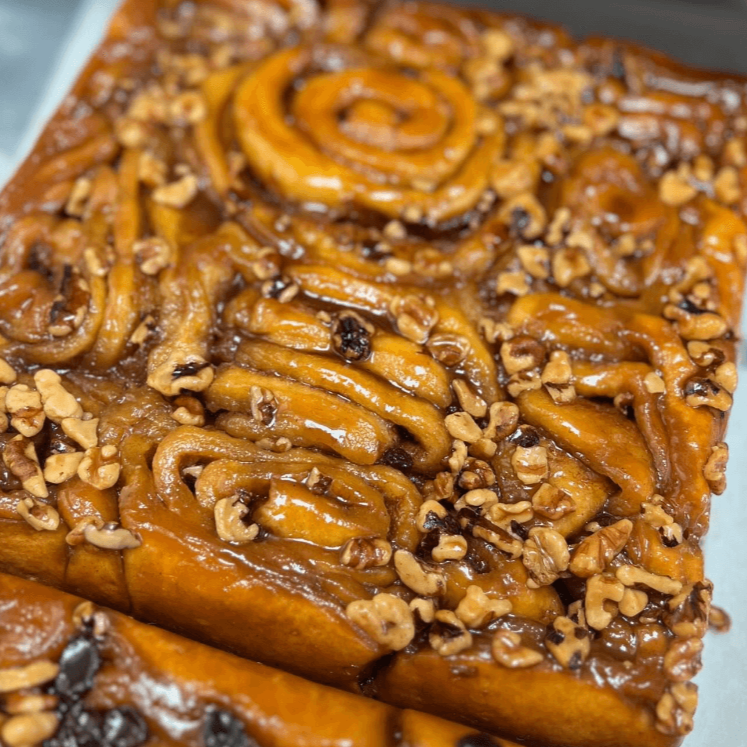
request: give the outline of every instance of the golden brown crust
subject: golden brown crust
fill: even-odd
[[[674,745],[692,726],[695,675],[711,602],[699,543],[708,526],[711,493],[725,489],[725,423],[736,381],[734,349],[747,255],[747,111],[743,79],[691,70],[645,50],[605,39],[576,43],[563,30],[519,17],[455,9],[433,3],[204,0],[196,3],[127,1],[106,41],[0,200],[0,304],[3,482],[0,497],[0,565],[232,651],[326,683],[439,712],[502,734],[559,745]],[[459,693],[444,703],[455,668],[461,673]]]

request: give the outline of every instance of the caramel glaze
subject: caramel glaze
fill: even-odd
[[[0,569],[66,590],[207,643],[323,683],[444,715],[495,734],[552,747],[663,747],[677,744],[692,727],[700,649],[711,603],[699,542],[707,529],[711,494],[725,489],[725,424],[735,384],[734,349],[747,256],[745,83],[737,77],[694,71],[639,47],[599,38],[576,44],[562,29],[530,20],[421,2],[175,0],[127,0],[88,68],[0,199],[0,328],[8,425],[0,436]]]
[[[438,718],[413,711],[402,710],[310,682],[190,641],[104,608],[96,608],[83,600],[37,584],[4,575],[0,579],[0,672],[42,661],[59,662],[65,648],[85,630],[87,620],[95,629],[88,637],[103,662],[93,678],[93,687],[85,694],[84,705],[88,711],[99,713],[130,707],[147,725],[148,740],[137,744],[205,747],[209,714],[217,709],[239,720],[249,741],[218,741],[214,744],[290,747],[414,745],[420,747],[515,747],[513,743],[488,736]],[[54,682],[23,690],[24,696],[61,690]],[[5,693],[6,704],[22,695]]]

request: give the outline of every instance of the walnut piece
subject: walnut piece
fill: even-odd
[[[405,648],[413,639],[415,632],[413,614],[406,602],[398,597],[387,593],[381,593],[374,596],[372,600],[357,600],[347,605],[346,612],[347,617],[355,624],[361,628],[377,642],[395,651]]]
[[[70,452],[72,453],[53,454],[48,457],[45,462],[43,475],[46,482],[53,484],[62,484],[76,475],[79,466],[84,456],[84,452]]]
[[[340,561],[343,565],[359,570],[364,570],[371,567],[379,567],[388,565],[392,557],[392,545],[387,541],[380,538],[374,537],[370,538],[354,538],[347,541],[340,550]]]
[[[529,447],[517,446],[511,457],[511,463],[518,479],[526,485],[532,485],[537,484],[545,480],[548,476],[549,472],[547,454],[547,449],[542,446],[533,446]]]
[[[89,449],[97,446],[98,442],[98,438],[97,431],[99,422],[99,418],[93,418],[89,420],[84,420],[76,418],[64,418],[61,422],[62,432],[77,443],[84,449]]]
[[[101,549],[118,551],[126,549],[134,549],[142,546],[142,540],[139,535],[129,530],[114,522],[105,523],[101,526],[97,526],[99,522],[93,522],[85,525],[83,532],[83,536],[88,543]]]
[[[451,610],[440,610],[435,613],[434,622],[429,633],[429,644],[442,656],[450,656],[461,652],[472,646],[472,636],[463,623]]]
[[[667,576],[654,574],[632,565],[622,565],[616,569],[616,577],[626,586],[632,586],[638,584],[644,585],[663,594],[670,595],[678,595],[682,589],[682,583]]]
[[[121,465],[117,458],[118,452],[116,447],[112,445],[107,445],[100,447],[93,447],[86,450],[78,468],[77,474],[80,479],[98,489],[103,490],[113,487],[118,481],[121,470]]]
[[[256,523],[246,523],[244,520],[250,508],[240,501],[238,497],[230,497],[216,501],[214,508],[214,516],[217,533],[221,540],[237,544],[252,542],[258,536],[259,528]]]
[[[543,661],[544,657],[540,651],[522,645],[522,639],[518,633],[507,630],[499,630],[495,633],[492,643],[492,655],[499,664],[508,668],[528,668],[536,665]]]
[[[633,528],[633,523],[626,519],[600,529],[582,541],[576,548],[573,553],[569,568],[574,575],[586,578],[602,573],[613,559],[622,551],[630,536]]]
[[[678,638],[672,641],[664,657],[663,668],[668,679],[675,682],[683,682],[691,680],[702,668],[701,654],[703,649],[703,640],[698,637],[684,638]]]
[[[576,505],[572,497],[560,489],[548,483],[543,483],[537,490],[532,497],[532,505],[535,513],[551,520],[557,520],[570,513],[576,511]]]
[[[3,452],[3,459],[6,466],[11,472],[15,476],[21,481],[23,488],[33,496],[45,499],[48,495],[48,491],[39,463],[34,444],[21,434],[13,438],[5,444]]]
[[[16,512],[25,519],[25,521],[37,531],[56,531],[60,524],[60,518],[59,514],[55,508],[29,496],[18,501],[16,505]]]
[[[613,577],[600,574],[589,578],[586,585],[585,608],[585,614],[588,625],[596,630],[602,630],[610,623],[617,612],[617,605],[612,603],[619,603],[623,598],[626,589],[621,582]]]
[[[405,585],[419,595],[425,597],[440,595],[445,589],[445,577],[441,571],[430,568],[420,561],[410,552],[403,550],[397,550],[394,554],[394,564],[400,579]]]
[[[468,412],[456,412],[446,416],[445,423],[446,428],[451,436],[455,439],[468,443],[473,443],[482,438],[482,431]]]
[[[39,392],[24,384],[16,384],[8,390],[5,399],[5,409],[11,416],[10,423],[21,435],[30,438],[38,434],[42,429],[46,417],[42,407],[42,401]]]
[[[673,683],[657,703],[656,710],[656,727],[658,731],[668,735],[684,736],[692,731],[693,725],[693,718],[698,702],[698,693],[697,686],[689,682]]]
[[[61,378],[56,372],[46,369],[41,369],[34,374],[34,381],[37,389],[41,396],[44,412],[47,418],[59,424],[64,418],[83,418],[83,410],[79,402],[63,387]]]
[[[704,467],[704,476],[710,487],[714,493],[719,495],[723,493],[726,487],[726,479],[725,475],[729,454],[728,446],[725,442],[720,442],[712,447],[710,455]]]
[[[441,534],[437,546],[433,548],[431,554],[434,561],[439,563],[450,560],[460,560],[466,556],[468,548],[467,540],[462,535],[455,535]]]
[[[591,643],[589,631],[585,627],[578,625],[568,617],[560,616],[553,621],[552,628],[546,637],[545,642],[548,649],[558,662],[565,668],[573,670],[579,669],[590,653]]]
[[[455,611],[456,616],[469,628],[478,629],[483,627],[498,618],[510,613],[513,606],[508,599],[495,599],[487,595],[480,586],[470,585],[467,589],[465,595],[460,601]]]
[[[570,556],[566,540],[560,533],[552,529],[543,527],[534,527],[529,532],[529,537],[524,544],[523,550],[522,561],[532,577],[526,584],[531,587],[549,585],[559,578],[560,573],[568,568]]]

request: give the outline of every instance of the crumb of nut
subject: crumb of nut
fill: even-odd
[[[428,350],[434,358],[445,366],[450,367],[457,366],[465,360],[471,351],[471,345],[467,339],[460,335],[455,335],[444,333],[435,333],[430,336],[426,344]]]
[[[719,170],[713,182],[713,186],[715,195],[718,200],[726,205],[732,205],[740,199],[741,195],[739,173],[735,167],[726,166]]]
[[[538,238],[545,229],[547,222],[547,216],[544,208],[535,195],[527,190],[505,200],[498,213],[498,218],[524,239],[531,240]]]
[[[660,375],[652,371],[647,374],[644,378],[644,385],[647,391],[652,394],[658,394],[665,393],[666,389],[665,383]]]
[[[173,403],[176,408],[171,414],[172,418],[183,425],[190,425],[200,427],[204,426],[205,422],[205,414],[204,407],[200,401],[194,397],[183,395],[175,399]]]
[[[644,610],[648,603],[648,596],[644,591],[630,588],[626,588],[622,598],[618,606],[621,613],[629,617],[634,617],[638,615]]]
[[[516,404],[508,402],[502,401],[491,404],[489,410],[489,417],[488,424],[483,431],[483,437],[487,439],[501,440],[512,434],[517,429],[519,418],[519,410]]]
[[[719,386],[730,394],[734,393],[737,387],[738,379],[738,375],[736,365],[730,361],[726,361],[718,366],[713,374],[713,378],[717,385]]]
[[[569,355],[565,351],[555,350],[550,355],[549,360],[542,372],[540,380],[556,404],[563,404],[573,401],[577,395],[572,380],[572,369]]]
[[[709,629],[717,633],[725,633],[730,631],[732,625],[730,616],[726,611],[719,607],[713,606],[711,608],[711,612],[709,620]]]
[[[545,357],[545,347],[532,337],[520,336],[503,343],[500,349],[500,357],[506,372],[510,375],[523,371],[535,368],[541,365]]]
[[[39,463],[34,443],[21,435],[13,438],[5,444],[3,452],[3,460],[7,468],[21,481],[23,488],[33,496],[39,498],[45,498],[49,495]]]
[[[562,490],[548,483],[542,483],[532,497],[532,505],[535,513],[551,520],[557,520],[568,514],[573,513],[576,509],[576,504],[572,497]]]
[[[457,412],[446,416],[444,421],[446,429],[453,438],[468,443],[474,443],[482,437],[482,430],[475,422],[472,416],[466,412]]]
[[[446,508],[439,502],[435,500],[426,500],[421,505],[419,509],[416,524],[418,530],[424,533],[431,531],[441,525],[442,520],[447,516],[448,512]]]
[[[368,538],[354,538],[347,541],[340,550],[340,560],[341,564],[356,570],[364,570],[371,567],[379,567],[388,565],[392,557],[393,550],[391,544],[384,539],[373,537]]]
[[[633,586],[638,584],[646,586],[665,595],[678,595],[682,589],[682,583],[667,576],[652,573],[631,565],[622,565],[616,569],[615,576],[626,586]]]
[[[118,481],[121,470],[121,465],[117,458],[118,452],[116,446],[110,445],[87,448],[79,465],[77,473],[80,479],[98,489],[104,490],[114,486]]]
[[[440,534],[437,546],[433,548],[431,554],[434,561],[439,563],[451,560],[460,560],[466,556],[468,548],[467,540],[462,535],[456,535]]]
[[[75,181],[66,205],[65,211],[68,215],[79,218],[83,216],[92,190],[92,181],[84,176]]]
[[[469,450],[470,455],[480,459],[489,460],[497,453],[497,446],[496,442],[483,436],[481,439],[470,445]]]
[[[206,103],[202,95],[195,91],[185,91],[174,98],[170,103],[170,109],[169,114],[171,122],[178,126],[194,125],[203,121],[207,116],[208,112]]]
[[[527,523],[532,520],[534,514],[530,501],[519,501],[515,503],[501,503],[495,498],[482,504],[483,513],[493,525],[497,526],[511,534],[515,534],[515,525]]]
[[[161,160],[149,151],[143,151],[140,156],[138,168],[139,180],[149,187],[152,188],[160,187],[166,183],[168,168],[165,162]]]
[[[429,633],[429,644],[442,656],[451,656],[466,650],[472,646],[472,636],[463,623],[451,610],[437,610],[434,621]]]
[[[539,390],[542,385],[539,371],[534,370],[530,371],[524,371],[514,374],[510,377],[506,387],[509,395],[514,398],[526,391],[530,391]]]
[[[388,239],[392,241],[402,240],[406,238],[407,232],[405,225],[400,220],[392,220],[385,225],[382,234]]]
[[[274,393],[267,389],[257,386],[252,386],[250,390],[250,411],[252,419],[256,422],[265,425],[270,425],[274,420],[277,410],[277,402]]]
[[[481,317],[478,324],[480,332],[487,342],[493,344],[499,342],[504,342],[514,338],[514,331],[511,326],[504,322],[499,322],[487,317]]]
[[[73,611],[72,616],[72,623],[77,628],[81,628],[85,626],[91,626],[94,637],[100,639],[106,634],[110,627],[110,622],[109,618],[105,612],[97,608],[95,604],[89,601],[84,601],[77,605]]]
[[[145,275],[154,276],[171,265],[173,257],[173,252],[168,242],[161,238],[157,237],[153,237],[135,242],[133,249],[141,270]]]
[[[487,413],[487,404],[479,395],[475,394],[464,380],[460,379],[456,379],[451,383],[461,408],[474,418],[483,418]]]
[[[495,491],[484,488],[470,490],[463,494],[458,502],[466,506],[487,508],[493,504],[498,503],[498,497]]]
[[[698,695],[697,686],[689,682],[673,683],[660,699],[656,707],[656,729],[664,734],[682,736],[689,734],[693,728],[693,718],[698,702]]]
[[[479,525],[475,525],[472,530],[473,536],[482,539],[506,553],[513,559],[519,558],[522,554],[523,546],[521,541],[513,537],[504,531],[495,531]]]
[[[228,542],[239,544],[251,542],[255,540],[259,533],[259,526],[255,523],[249,523],[245,520],[249,512],[249,507],[240,501],[236,496],[218,500],[214,507],[214,516],[217,533],[221,540]]]
[[[84,539],[90,544],[101,549],[117,551],[127,549],[134,549],[142,546],[142,539],[135,533],[114,522],[105,523],[99,526],[97,521],[86,524],[82,532]]]
[[[511,294],[519,297],[524,296],[530,291],[530,286],[527,280],[526,275],[523,271],[507,271],[498,274],[496,282],[496,291],[497,295]]]
[[[468,490],[490,487],[494,485],[496,481],[496,477],[494,469],[486,462],[471,456],[465,464],[464,470],[459,478],[459,486]]]
[[[403,277],[413,272],[413,264],[408,260],[396,257],[390,257],[384,261],[384,267],[386,271],[398,277]]]
[[[678,637],[703,637],[707,629],[711,608],[712,583],[705,581],[691,585],[685,586],[680,593],[670,599],[667,605],[668,609],[663,619],[668,628]]]
[[[590,577],[586,584],[585,607],[585,614],[588,625],[596,630],[601,630],[607,627],[617,612],[617,605],[623,598],[625,591],[625,586],[620,581],[613,577],[601,574]]]
[[[588,275],[591,271],[591,267],[583,249],[567,247],[558,250],[554,252],[551,263],[553,280],[559,287],[564,288],[568,287],[572,282]]]
[[[514,44],[513,40],[505,31],[495,28],[488,28],[482,34],[480,39],[486,56],[497,61],[502,62],[506,60],[513,54],[514,48]]]
[[[513,605],[508,599],[496,599],[487,595],[481,587],[471,584],[467,589],[465,595],[460,601],[455,611],[456,616],[468,627],[474,629],[482,628],[494,620],[511,612]]]
[[[555,530],[544,527],[534,527],[529,532],[529,537],[524,544],[523,550],[522,561],[531,576],[530,582],[537,586],[546,586],[557,580],[561,572],[565,571],[568,567],[570,556],[567,543],[564,537]]]
[[[545,242],[550,246],[555,246],[561,243],[568,228],[571,217],[570,208],[563,207],[556,210],[545,234]]]
[[[51,737],[57,730],[59,726],[59,718],[54,712],[42,712],[23,714],[10,717],[0,728],[0,736],[5,747],[25,747],[40,744]]]
[[[80,404],[71,393],[64,388],[61,377],[55,372],[48,369],[42,369],[34,373],[34,381],[41,398],[46,417],[56,423],[60,423],[65,418],[82,418],[83,410]]]
[[[673,517],[666,512],[662,507],[651,502],[643,502],[641,506],[642,517],[645,522],[655,529],[659,530],[663,537],[671,543],[680,544],[683,540],[683,530],[681,526],[675,522]]]
[[[404,207],[401,214],[404,221],[411,223],[420,223],[423,219],[424,215],[421,207],[416,205],[409,205]]]
[[[445,587],[445,578],[442,572],[426,565],[420,561],[410,552],[403,550],[397,550],[394,554],[394,564],[400,579],[403,584],[421,596],[428,597],[442,593]]]
[[[53,454],[46,459],[44,466],[44,478],[48,483],[55,484],[62,484],[76,475],[79,466],[84,456],[84,452],[71,452],[73,453]]]
[[[12,385],[17,379],[17,375],[14,369],[9,365],[5,359],[0,358],[0,384],[5,385]]]
[[[574,575],[585,578],[602,573],[613,559],[621,552],[631,535],[633,527],[631,520],[624,519],[606,527],[601,528],[583,540],[574,550],[569,568]]]
[[[545,480],[549,474],[549,470],[547,456],[547,449],[542,446],[533,446],[529,447],[517,446],[511,457],[511,463],[518,479],[526,485],[532,485],[537,484]]]
[[[435,605],[433,600],[416,597],[409,603],[409,607],[414,616],[418,616],[423,623],[428,624],[432,622],[435,618]]]
[[[176,181],[156,188],[152,193],[152,197],[155,202],[161,205],[180,209],[186,207],[196,197],[199,190],[199,182],[197,177],[193,174],[186,174]]]
[[[697,180],[705,183],[712,181],[714,174],[714,164],[712,159],[708,155],[700,153],[695,159],[692,166],[692,170],[693,174]]]
[[[717,313],[708,311],[701,313],[693,314],[672,304],[667,304],[663,310],[663,317],[675,322],[678,332],[683,339],[689,341],[705,341],[714,340],[726,334],[729,328],[725,319]]]
[[[346,614],[351,621],[362,629],[378,643],[396,651],[403,649],[412,641],[415,631],[413,614],[406,601],[386,592],[375,595],[372,600],[357,600],[347,605]]]
[[[43,685],[54,680],[59,672],[59,666],[51,661],[43,660],[22,666],[0,669],[0,693],[5,694],[25,690]]]
[[[24,384],[16,384],[8,390],[5,400],[5,409],[11,416],[10,423],[21,435],[29,438],[35,436],[41,431],[46,417],[43,410],[41,396],[37,391]]]
[[[401,297],[396,297],[390,304],[389,311],[395,323],[400,334],[414,342],[421,344],[426,343],[432,330],[438,322],[439,316],[435,306],[435,301],[429,297],[423,298],[412,295]]]
[[[455,474],[459,473],[463,467],[467,457],[468,451],[467,447],[464,441],[456,440],[453,445],[453,451],[448,460],[448,464],[451,471]]]
[[[584,627],[577,624],[568,617],[558,615],[553,622],[552,627],[545,639],[545,643],[549,651],[564,668],[572,670],[578,670],[590,655],[591,643],[589,631]]]
[[[492,653],[495,660],[500,664],[508,668],[527,668],[535,666],[543,661],[544,657],[541,652],[523,645],[521,637],[518,633],[508,630],[498,630],[493,637],[492,646]]]
[[[702,668],[701,654],[703,649],[703,642],[701,638],[695,637],[688,638],[678,638],[672,641],[664,657],[663,666],[664,673],[671,682],[683,682],[691,680]]]
[[[722,412],[727,412],[733,404],[733,400],[730,394],[711,379],[700,377],[694,377],[688,381],[684,388],[685,401],[690,406],[695,408],[700,407],[711,407]]]
[[[548,250],[544,247],[531,245],[522,245],[517,250],[517,255],[525,271],[529,273],[532,277],[540,279],[548,279],[550,272],[550,255]]]
[[[659,183],[659,197],[665,204],[676,207],[681,206],[693,199],[697,194],[697,190],[682,174],[675,171],[669,171],[663,175]]]
[[[60,518],[59,514],[55,508],[41,502],[35,498],[29,496],[18,501],[16,505],[16,512],[32,527],[37,531],[56,531],[60,524]]]
[[[725,475],[729,453],[727,444],[721,441],[711,448],[711,452],[705,464],[703,474],[711,489],[714,493],[719,495],[723,493],[726,487],[726,479]]]
[[[64,418],[61,422],[62,429],[65,434],[85,449],[94,448],[98,443],[98,437],[97,433],[99,421],[98,417],[87,420],[76,418]]]

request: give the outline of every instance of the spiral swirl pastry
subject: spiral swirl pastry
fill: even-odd
[[[419,2],[220,0],[158,5],[129,0],[108,40],[0,202],[0,568],[75,591],[144,619],[317,680],[407,706],[440,711],[486,729],[538,743],[670,747],[691,727],[702,634],[707,629],[711,588],[704,575],[700,541],[708,526],[711,494],[725,490],[725,420],[736,387],[735,338],[747,256],[747,120],[738,83],[715,76],[704,98],[702,76],[624,45],[574,42],[559,29],[522,19]],[[582,704],[571,724],[558,703]]]

